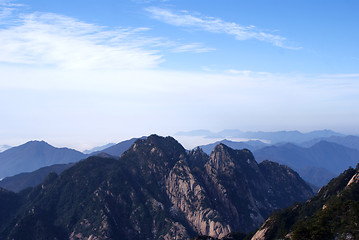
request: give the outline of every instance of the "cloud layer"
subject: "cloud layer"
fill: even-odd
[[[183,27],[190,27],[196,29],[210,32],[215,33],[222,33],[234,36],[238,40],[256,39],[262,41],[271,43],[276,46],[284,48],[293,49],[300,49],[300,47],[288,45],[286,38],[278,35],[276,35],[259,30],[256,26],[243,26],[239,24],[232,22],[227,22],[223,20],[218,18],[194,15],[186,11],[176,12],[171,11],[166,9],[155,7],[150,7],[145,10],[150,13],[152,17],[156,19],[164,22],[171,25]]]
[[[110,28],[80,21],[76,19],[58,14],[50,13],[35,12],[30,14],[18,14],[17,10],[21,9],[21,5],[12,3],[11,1],[2,0],[0,3],[0,31],[0,62],[6,63],[45,66],[53,66],[65,69],[144,69],[155,68],[165,60],[163,53],[166,51],[174,53],[186,52],[199,53],[211,51],[214,49],[206,47],[201,43],[182,43],[175,40],[170,40],[163,37],[152,37],[147,34],[151,29],[141,27],[135,28],[128,28],[124,27]]]
[[[146,30],[141,28],[129,29],[120,28],[115,30],[109,30],[104,27],[99,26],[82,22],[72,18],[50,13],[34,13],[23,15],[14,22],[14,24],[0,29],[0,62],[57,66],[64,68],[88,69],[99,68],[133,69],[142,68],[151,68],[156,66],[163,60],[161,55],[153,50],[148,50],[144,45],[148,43],[148,39],[139,40],[140,33]]]

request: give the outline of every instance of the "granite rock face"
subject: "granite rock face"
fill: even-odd
[[[217,145],[209,156],[198,148],[188,152],[174,139],[170,137],[163,138],[153,134],[146,139],[139,139],[118,159],[105,158],[94,156],[82,161],[65,171],[60,175],[52,174],[39,186],[19,193],[16,197],[21,199],[21,204],[8,216],[15,216],[0,225],[0,239],[21,239],[25,236],[30,239],[186,239],[198,235],[204,235],[221,238],[233,231],[249,232],[260,226],[273,210],[291,205],[295,201],[306,201],[312,194],[310,187],[293,171],[287,167],[266,161],[258,165],[251,152],[247,150],[234,150],[222,144]]]
[[[282,208],[289,205],[295,201],[304,201],[309,198],[313,194],[311,190],[298,174],[288,168],[288,167],[267,161],[257,165],[251,152],[247,150],[234,150],[222,144],[218,144],[209,157],[205,165],[202,175],[204,179],[203,184],[207,190],[208,194],[212,200],[211,204],[214,209],[221,214],[223,221],[230,226],[232,231],[249,232],[259,226],[274,209]]]

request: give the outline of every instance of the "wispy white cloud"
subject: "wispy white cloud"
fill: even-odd
[[[92,24],[85,23],[69,17],[48,13],[35,13],[24,15],[16,20],[15,24],[6,26],[0,30],[0,62],[27,64],[48,65],[53,65],[65,68],[115,68],[124,69],[151,68],[156,66],[163,60],[161,55],[156,52],[145,47],[146,41],[139,41],[137,36],[146,29],[139,28],[135,29],[126,29],[122,28],[111,30]]]
[[[39,12],[28,14],[23,14],[13,13],[21,6],[10,1],[1,0],[0,3],[0,16],[2,20],[0,23],[0,62],[20,64],[25,64],[53,66],[69,69],[125,69],[154,68],[164,61],[163,52],[167,51],[176,53],[183,52],[201,53],[214,50],[199,43],[184,43],[181,41],[172,40],[162,37],[157,37],[147,36],[150,29],[141,27],[137,28],[110,28],[88,23],[69,17],[57,14]]]
[[[357,78],[359,77],[359,73],[353,73],[351,74],[335,74],[327,75],[329,74],[323,75],[320,76],[323,78],[339,78],[343,79],[350,78]]]
[[[185,27],[189,27],[197,29],[214,33],[221,33],[228,34],[234,36],[238,40],[256,39],[262,41],[269,42],[276,46],[284,48],[293,49],[300,49],[300,47],[291,45],[288,44],[288,40],[284,37],[263,31],[252,25],[248,26],[243,26],[239,24],[232,22],[227,22],[219,18],[209,17],[192,14],[186,11],[177,12],[169,11],[171,10],[155,7],[150,7],[145,10],[150,13],[152,17],[156,19],[164,22],[171,25]]]
[[[12,11],[12,10],[11,8],[7,8],[3,7],[1,8],[0,9],[0,19],[2,19],[10,15]]]
[[[239,76],[255,77],[265,77],[263,76],[270,78],[268,77],[273,77],[273,74],[268,72],[256,72],[249,70],[243,70],[231,69],[223,70],[224,74],[229,74]]]
[[[14,3],[14,1],[12,0],[0,0],[0,6],[4,6],[13,7],[23,6],[22,4]]]
[[[0,0],[0,20],[2,20],[10,16],[16,9],[18,7],[22,6],[22,4],[18,4],[11,0]]]
[[[176,53],[185,52],[200,53],[209,52],[215,50],[214,48],[206,47],[202,45],[204,44],[198,43],[190,43],[192,44],[187,44],[179,45],[175,47],[174,47],[172,51]]]

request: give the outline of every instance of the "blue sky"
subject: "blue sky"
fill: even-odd
[[[0,134],[0,144],[18,144],[29,139],[44,139],[54,144],[84,148],[96,145],[154,133],[169,135],[181,130],[206,129],[215,131],[224,129],[259,130],[271,131],[295,129],[305,131],[327,128],[346,133],[359,134],[359,29],[359,1],[319,1],[251,0],[243,1],[225,0],[197,1],[153,0],[71,0],[54,1],[42,0],[17,1],[0,0],[0,99],[2,103]]]

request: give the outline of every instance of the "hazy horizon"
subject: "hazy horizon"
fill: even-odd
[[[183,131],[180,131],[175,133],[162,135],[157,133],[151,133],[146,135],[142,135],[125,137],[112,138],[113,141],[91,141],[91,139],[87,142],[86,140],[79,142],[68,140],[70,141],[60,141],[55,138],[51,138],[45,139],[46,138],[23,139],[18,139],[11,144],[0,143],[0,147],[5,146],[9,148],[19,146],[26,143],[30,141],[44,141],[49,144],[57,148],[61,148],[65,147],[77,150],[82,152],[94,148],[103,146],[111,143],[116,144],[133,138],[137,138],[146,137],[154,134],[166,137],[167,136],[171,136],[187,149],[192,149],[198,146],[214,143],[219,141],[226,140],[237,142],[247,141],[252,140],[258,140],[268,144],[273,144],[268,139],[260,138],[248,138],[228,136],[220,137],[208,137],[205,135],[182,135],[176,134]],[[333,131],[329,129],[318,129],[314,130],[305,132],[299,131],[300,132],[304,134],[316,131],[328,130]],[[355,134],[347,134],[340,132],[332,131],[347,136],[351,135],[359,137],[359,135]],[[297,131],[299,130],[279,130],[275,131],[269,131],[267,132],[293,131]],[[245,132],[261,132],[261,130],[256,131],[242,131]],[[217,133],[221,131],[211,131],[213,133]],[[203,130],[203,129],[192,130],[192,131]],[[234,130],[240,130],[238,129],[231,129]],[[190,131],[184,131],[186,132],[192,132]],[[0,152],[5,150],[0,150]]]

